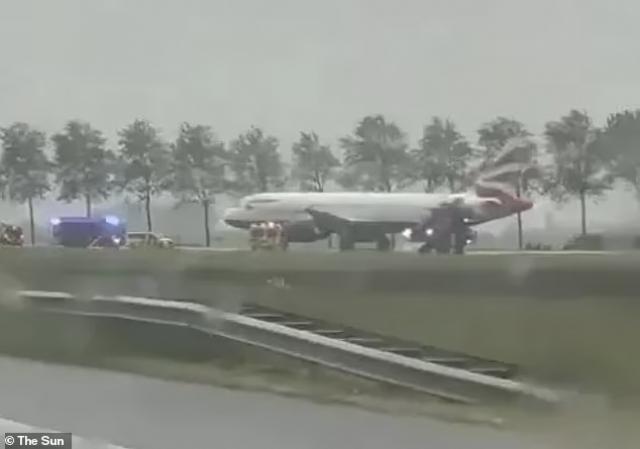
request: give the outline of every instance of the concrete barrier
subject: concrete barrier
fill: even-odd
[[[320,365],[399,387],[407,388],[457,402],[469,403],[522,400],[549,404],[557,403],[560,399],[555,392],[512,380],[502,379],[457,368],[449,367],[340,340],[238,314],[225,312],[195,303],[123,296],[95,296],[85,297],[57,292],[35,291],[21,291],[14,299],[24,308],[45,312],[96,317],[105,317],[186,327],[196,332],[204,333],[236,342]]]

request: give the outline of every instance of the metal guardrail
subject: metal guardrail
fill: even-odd
[[[107,317],[187,327],[193,330],[299,359],[380,382],[429,394],[452,401],[471,404],[485,401],[524,400],[554,404],[560,400],[555,392],[503,377],[513,374],[509,365],[458,354],[434,353],[435,348],[394,346],[383,337],[363,334],[358,335],[336,326],[330,326],[305,317],[294,316],[255,306],[248,306],[240,313],[229,313],[192,302],[122,296],[103,296],[83,297],[60,292],[20,291],[16,300],[21,305],[41,311],[93,317]]]
[[[430,346],[421,345],[414,342],[375,333],[303,316],[255,304],[245,304],[239,313],[243,316],[247,316],[297,329],[301,329],[317,335],[327,336],[337,340],[349,342],[361,346],[377,349],[386,352],[406,356],[410,358],[463,369],[468,371],[490,375],[496,377],[508,379],[516,376],[518,369],[516,365],[478,357]]]

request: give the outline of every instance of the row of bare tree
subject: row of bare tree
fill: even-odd
[[[0,187],[5,198],[28,205],[32,240],[34,236],[33,202],[55,190],[58,199],[67,202],[82,199],[90,217],[93,203],[107,198],[114,193],[125,193],[144,203],[148,229],[152,230],[151,202],[154,196],[164,192],[171,192],[180,203],[199,203],[203,208],[205,243],[210,244],[209,214],[217,196],[223,194],[238,195],[293,187],[302,190],[323,191],[328,182],[333,181],[346,190],[396,191],[419,183],[426,193],[444,189],[454,192],[464,189],[472,166],[489,162],[514,138],[524,139],[530,147],[529,157],[542,167],[535,177],[523,176],[513,182],[516,193],[548,195],[556,202],[577,198],[581,206],[581,232],[587,233],[586,199],[603,195],[617,179],[624,180],[640,192],[640,111],[625,111],[611,115],[603,127],[597,128],[585,112],[573,110],[558,120],[546,123],[542,148],[521,122],[501,116],[481,126],[474,144],[461,134],[452,120],[435,117],[426,125],[417,146],[411,147],[399,126],[380,115],[367,116],[360,121],[352,134],[341,139],[342,161],[314,132],[302,133],[293,147],[293,165],[289,171],[281,159],[278,139],[254,127],[227,144],[219,140],[209,126],[183,123],[175,142],[167,143],[155,127],[146,120],[137,120],[120,131],[117,148],[110,149],[103,134],[84,121],[69,121],[63,130],[48,139],[44,133],[22,122],[2,129],[2,155],[0,161]],[[49,143],[53,148],[53,158],[46,157]],[[519,243],[522,247],[522,227],[519,219]]]

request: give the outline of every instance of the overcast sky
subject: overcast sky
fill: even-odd
[[[614,110],[639,107],[640,98],[640,4],[632,0],[574,0],[313,0],[7,0],[2,2],[0,17],[0,126],[21,119],[53,133],[71,118],[87,119],[113,137],[115,131],[137,117],[149,118],[173,138],[178,123],[185,120],[211,124],[223,140],[231,139],[254,123],[278,137],[287,151],[300,130],[315,130],[330,143],[352,130],[358,119],[367,114],[382,113],[400,124],[415,144],[424,123],[433,115],[450,116],[472,140],[478,125],[501,114],[522,120],[535,134],[540,132],[545,122],[575,108],[588,110],[599,124]]]

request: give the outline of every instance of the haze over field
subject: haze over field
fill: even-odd
[[[312,129],[337,149],[337,139],[351,131],[358,120],[367,114],[380,113],[397,122],[415,145],[424,124],[435,114],[452,118],[471,141],[476,141],[475,129],[501,114],[521,120],[533,133],[540,133],[546,121],[557,119],[571,108],[586,109],[600,126],[609,113],[640,106],[640,61],[626,49],[640,38],[637,20],[640,7],[633,1],[556,0],[416,1],[343,0],[309,1],[278,0],[180,1],[150,1],[24,0],[4,4],[0,22],[0,48],[5,62],[0,73],[0,126],[19,120],[29,122],[50,134],[59,130],[68,119],[83,118],[105,132],[115,146],[115,132],[137,117],[147,118],[162,128],[166,138],[173,139],[182,120],[211,124],[222,140],[230,140],[254,124],[279,138],[286,160],[300,131]],[[610,193],[606,202],[589,206],[590,228],[633,226],[640,217],[638,203],[630,193]],[[47,199],[36,208],[39,221],[56,214],[82,213],[82,204],[63,205]],[[543,203],[525,216],[525,227],[543,227],[553,206]],[[556,222],[579,230],[579,211],[574,201],[555,215]],[[26,207],[0,204],[0,218],[26,219]],[[199,228],[200,214],[196,208],[179,218]],[[487,229],[503,229],[514,221],[506,218]],[[172,200],[168,199],[155,207],[170,207]]]

